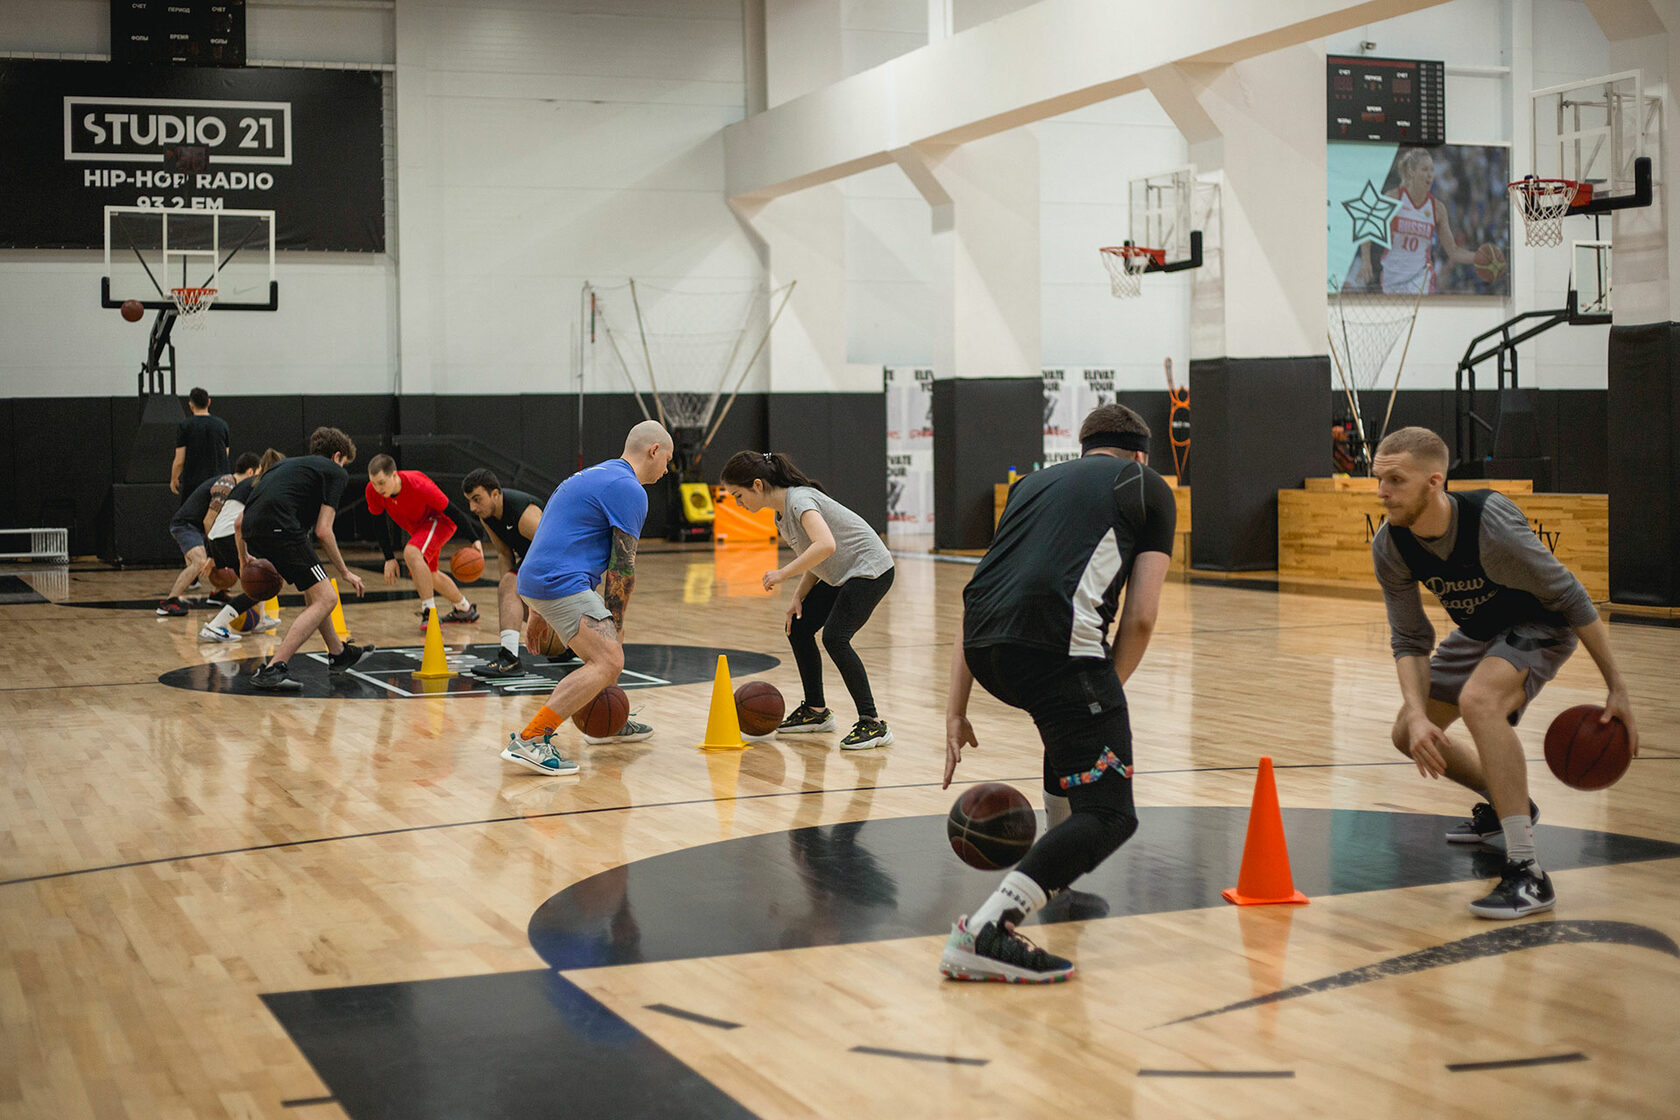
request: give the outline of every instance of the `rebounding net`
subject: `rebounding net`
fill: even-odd
[[[1381,388],[1386,382],[1385,375],[1398,348],[1398,359],[1394,362],[1389,404],[1390,411],[1403,369],[1406,350],[1417,313],[1420,297],[1429,288],[1429,270],[1406,284],[1370,285],[1349,285],[1329,294],[1328,331],[1332,358],[1351,413],[1357,445],[1352,448],[1354,462],[1362,469],[1369,469],[1370,456],[1386,430],[1388,410],[1375,428],[1363,416],[1360,394]]]

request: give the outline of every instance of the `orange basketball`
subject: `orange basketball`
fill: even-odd
[[[272,563],[266,559],[258,557],[250,557],[244,565],[240,573],[240,581],[246,594],[259,601],[264,601],[278,594],[284,582],[280,574]]]
[[[785,714],[785,701],[778,689],[767,681],[749,681],[736,689],[734,695],[740,729],[744,734],[756,736],[768,735],[778,728]]]
[[[124,319],[129,322],[138,322],[144,315],[144,305],[138,300],[131,299],[123,302],[120,311]]]
[[[454,551],[450,559],[450,566],[452,574],[457,580],[470,583],[478,579],[484,571],[485,563],[482,551],[474,544]]]
[[[526,647],[535,656],[556,657],[564,655],[567,651],[566,645],[541,615],[533,612],[526,627]]]
[[[574,724],[587,736],[601,738],[613,735],[623,728],[629,716],[629,705],[626,693],[618,685],[610,685],[573,715]]]
[[[1579,705],[1563,711],[1553,721],[1546,732],[1544,748],[1547,764],[1559,780],[1576,789],[1589,791],[1603,789],[1615,783],[1626,771],[1631,761],[1631,750],[1626,726],[1616,717],[1605,723],[1599,722],[1605,710],[1598,705]]]
[[[210,573],[209,581],[214,589],[218,591],[225,591],[232,587],[238,580],[238,574],[231,568],[214,567]]]

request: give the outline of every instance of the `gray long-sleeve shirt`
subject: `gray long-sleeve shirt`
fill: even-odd
[[[1491,582],[1530,593],[1546,608],[1562,615],[1571,628],[1590,625],[1599,615],[1583,585],[1538,539],[1521,510],[1507,497],[1493,492],[1482,509],[1480,528],[1480,561]],[[1417,581],[1392,541],[1387,523],[1378,530],[1372,541],[1374,567],[1383,592],[1391,634],[1391,647],[1396,658],[1431,655],[1435,645],[1435,631],[1424,611]],[[1440,538],[1415,537],[1420,546],[1444,560],[1454,550],[1459,526],[1459,507],[1453,502],[1451,524]],[[1537,630],[1556,631],[1556,627],[1536,626]]]

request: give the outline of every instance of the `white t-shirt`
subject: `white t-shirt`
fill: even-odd
[[[1426,196],[1421,205],[1413,205],[1409,194],[1402,188],[1399,198],[1400,206],[1391,219],[1390,248],[1383,254],[1381,283],[1384,293],[1402,294],[1429,293],[1434,291],[1432,251],[1436,234],[1435,205],[1432,194]]]
[[[880,538],[859,515],[840,504],[825,493],[812,487],[789,487],[786,493],[785,513],[777,515],[778,530],[796,554],[802,553],[811,543],[800,521],[805,512],[814,510],[824,519],[835,541],[837,551],[811,570],[818,579],[835,587],[852,578],[876,578],[893,567],[893,559]]]

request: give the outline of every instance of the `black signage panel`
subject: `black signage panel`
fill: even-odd
[[[1444,64],[1440,61],[1407,60],[1358,56],[1329,56],[1327,60],[1327,139],[1334,141],[1371,141],[1425,145],[1445,144]]]

